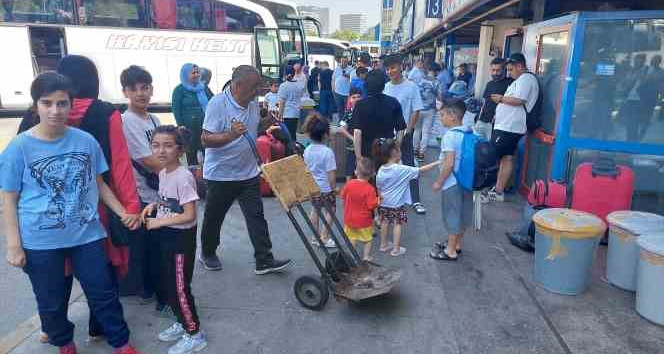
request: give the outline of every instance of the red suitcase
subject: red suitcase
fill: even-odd
[[[583,163],[578,166],[574,175],[571,208],[577,210],[589,212],[601,218],[606,222],[606,216],[613,211],[624,210],[630,210],[634,188],[634,174],[632,170],[625,166],[616,165],[614,161],[609,159],[601,159],[594,163]]]
[[[564,181],[544,180],[536,180],[531,187],[528,197],[528,201],[531,206],[536,207],[563,208],[567,207],[568,199],[568,189],[567,185]]]
[[[285,147],[283,143],[277,140],[272,134],[268,133],[257,138],[256,145],[257,151],[262,163],[268,163],[285,157]],[[260,187],[261,196],[273,196],[273,193],[267,181],[261,176]]]

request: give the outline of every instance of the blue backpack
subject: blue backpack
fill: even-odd
[[[468,191],[480,190],[491,186],[495,184],[499,167],[495,146],[494,144],[468,130],[452,129],[464,135],[462,142],[460,152],[461,156],[459,168],[453,172],[459,186]]]

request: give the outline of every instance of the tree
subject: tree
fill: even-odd
[[[353,31],[349,30],[337,30],[337,31],[333,33],[330,37],[336,39],[348,41],[355,41],[359,39],[360,35],[357,33]]]
[[[364,34],[360,37],[360,40],[365,41],[375,41],[375,36],[373,31],[370,31]]]

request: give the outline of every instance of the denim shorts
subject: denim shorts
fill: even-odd
[[[449,234],[462,234],[464,227],[464,191],[457,185],[455,185],[442,191],[442,216],[446,229]]]

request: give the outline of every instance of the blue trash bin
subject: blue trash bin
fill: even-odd
[[[609,225],[609,239],[607,259],[607,269],[606,273],[608,281],[613,285],[619,288],[629,291],[636,291],[637,277],[637,269],[639,261],[639,247],[636,241],[639,236],[655,232],[664,232],[664,217],[656,214],[636,211],[617,211],[607,215],[607,221]]]
[[[640,247],[639,263],[637,273],[636,309],[639,314],[651,322],[664,326],[664,233],[654,233],[640,236],[637,242]]]
[[[567,295],[577,295],[586,290],[589,284],[595,252],[600,239],[606,231],[606,226],[601,219],[589,213],[563,208],[552,208],[539,211],[533,217],[536,229],[534,278],[537,284],[552,292]]]

